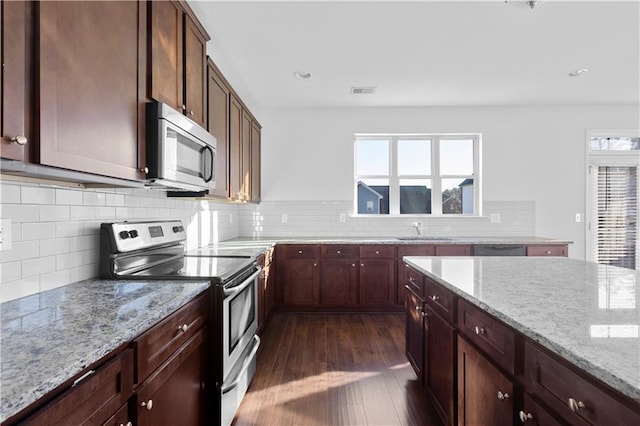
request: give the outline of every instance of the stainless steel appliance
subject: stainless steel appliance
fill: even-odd
[[[213,418],[210,424],[230,425],[244,395],[255,373],[257,351],[261,342],[257,334],[257,277],[261,271],[252,257],[242,256],[217,257],[211,256],[187,256],[183,247],[187,235],[181,221],[161,221],[156,222],[137,222],[103,223],[101,227],[101,277],[123,279],[208,279],[211,283],[212,310],[209,315],[212,319],[210,347],[211,359],[208,367],[211,373],[208,397],[212,403],[206,405],[211,410],[210,414]]]
[[[148,170],[147,175],[149,185],[194,192],[207,191],[215,188],[216,138],[199,125],[187,117],[163,103],[153,102],[146,105],[146,145]]]

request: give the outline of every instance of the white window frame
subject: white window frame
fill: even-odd
[[[354,135],[354,179],[353,184],[354,192],[353,207],[354,216],[363,217],[410,217],[414,216],[427,217],[478,217],[482,215],[481,204],[482,197],[481,172],[481,133],[455,133],[450,134],[444,133],[421,133],[379,134],[358,133]],[[473,163],[474,173],[470,175],[440,175],[439,153],[441,140],[472,139],[473,143]],[[398,147],[398,140],[410,140],[421,139],[429,139],[431,143],[431,175],[398,175],[397,155]],[[442,214],[442,180],[451,178],[474,179],[474,206],[472,214]],[[357,175],[357,143],[359,139],[389,141],[389,175]],[[400,199],[399,183],[401,179],[429,179],[431,183],[431,214],[400,214]],[[357,185],[358,181],[368,179],[389,179],[389,214],[358,214],[358,195]]]
[[[585,258],[587,261],[596,262],[595,247],[597,227],[592,225],[597,218],[594,217],[594,202],[593,173],[597,172],[597,167],[604,166],[637,167],[640,172],[640,155],[637,151],[591,150],[590,142],[593,137],[640,137],[640,129],[636,130],[588,130],[586,137],[586,182],[585,217],[586,221],[585,232]],[[640,268],[640,250],[636,249],[636,269]],[[640,195],[638,198],[638,210],[640,213]],[[638,188],[640,188],[640,173],[638,174]],[[640,221],[638,221],[638,227],[640,228]],[[640,235],[640,229],[638,229],[638,235]]]

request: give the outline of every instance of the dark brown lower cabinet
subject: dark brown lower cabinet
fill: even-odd
[[[550,412],[535,401],[532,397],[525,393],[523,403],[523,409],[518,412],[518,418],[520,422],[527,425],[542,426],[562,426],[570,424],[561,420],[559,416]],[[578,423],[582,425],[587,423]]]
[[[430,392],[439,416],[445,425],[453,425],[455,410],[454,404],[455,398],[455,341],[456,333],[454,327],[441,317],[429,306],[425,305],[426,318],[424,322],[424,351],[425,355],[424,366],[424,372],[425,387]]]
[[[202,328],[172,355],[138,387],[135,394],[136,412],[136,426],[154,426],[167,425],[198,426],[204,424],[204,372],[206,328]]]
[[[423,348],[424,344],[423,321],[423,311],[424,301],[408,286],[405,287],[406,313],[406,355],[420,382],[424,382],[424,373],[423,369],[424,363],[424,356],[425,352]]]
[[[514,408],[513,404],[514,388],[514,383],[494,366],[474,347],[459,335],[457,341],[458,349],[457,354],[458,394],[457,398],[458,412],[458,425],[506,425],[513,424]]]
[[[360,305],[380,305],[384,306],[395,305],[395,291],[394,293],[395,282],[394,259],[360,259],[360,276],[359,280],[360,290]]]
[[[322,263],[321,282],[320,289],[320,300],[323,305],[339,306],[346,305],[355,305],[357,302],[357,270],[356,266],[358,262],[357,258],[348,259],[343,259],[325,258]]]
[[[319,287],[320,281],[318,259],[312,258],[297,258],[293,259],[288,259],[283,263],[281,263],[281,267],[277,272],[278,276],[281,281],[283,289],[283,301],[285,305],[302,305],[311,306],[319,304]]]
[[[133,422],[130,421],[129,415],[128,404],[124,404],[113,416],[111,416],[108,420],[101,425],[104,426],[132,426]],[[89,424],[94,424],[93,422],[89,422]]]

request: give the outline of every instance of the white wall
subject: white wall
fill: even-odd
[[[586,133],[588,129],[625,129],[640,128],[640,107],[622,106],[463,107],[415,108],[263,109],[262,158],[262,199],[272,203],[286,201],[351,201],[353,197],[353,133],[476,132],[482,133],[482,187],[484,200],[488,202],[533,202],[535,206],[534,224],[530,227],[539,236],[573,240],[569,256],[584,259],[585,223],[574,223],[575,212],[585,214],[585,179]],[[476,229],[465,228],[471,233],[491,232],[488,221],[478,220]],[[438,218],[422,220],[437,234],[442,234]],[[298,232],[313,233],[312,225]],[[403,222],[407,219],[390,219]]]

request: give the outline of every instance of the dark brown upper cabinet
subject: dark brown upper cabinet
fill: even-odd
[[[186,3],[175,1],[152,1],[148,3],[149,9],[149,63],[151,68],[149,86],[149,97],[167,104],[186,115],[206,128],[206,73],[207,68],[206,43],[210,38]]]
[[[207,122],[207,129],[212,135],[216,137],[216,168],[215,170],[216,186],[215,190],[210,191],[209,195],[220,197],[229,197],[229,133],[230,103],[230,87],[214,63],[209,58],[208,63],[208,73],[207,88],[208,100],[207,113],[208,117]]]
[[[35,54],[38,66],[38,77],[35,84],[39,101],[35,114],[38,142],[35,152],[35,161],[45,165],[127,179],[139,179],[143,177],[139,169],[144,160],[141,155],[144,151],[143,105],[145,97],[144,84],[145,79],[146,37],[142,29],[146,28],[146,13],[138,2],[47,2],[36,2],[34,11],[37,39]]]

